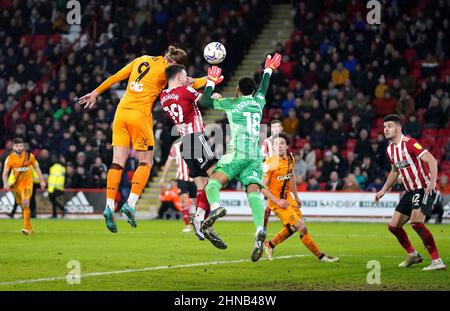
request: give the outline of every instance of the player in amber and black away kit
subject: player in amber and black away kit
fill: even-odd
[[[387,148],[387,155],[392,167],[391,171],[385,184],[381,190],[376,194],[375,199],[377,202],[384,196],[386,192],[395,182],[400,174],[404,185],[406,192],[400,201],[388,226],[390,232],[396,236],[402,247],[406,250],[408,254],[405,260],[398,265],[403,268],[423,261],[422,257],[412,246],[403,225],[409,220],[413,229],[417,232],[430,255],[432,260],[431,264],[422,270],[442,270],[447,268],[440,257],[432,234],[424,223],[426,215],[431,217],[432,205],[436,195],[437,161],[429,151],[425,149],[414,139],[408,136],[403,135],[402,130],[402,125],[400,116],[392,114],[384,117],[384,136],[391,142]]]

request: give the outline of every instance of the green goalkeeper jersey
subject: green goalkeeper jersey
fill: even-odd
[[[236,98],[232,98],[214,99],[212,103],[213,109],[222,110],[226,113],[230,126],[230,133],[224,133],[230,135],[230,141],[227,147],[226,154],[234,154],[236,158],[254,159],[261,158],[260,145],[259,147],[260,129],[263,109],[266,103],[265,97],[268,87],[270,79],[270,72],[265,72],[258,89],[254,95],[243,96]],[[212,91],[211,87],[207,87],[205,91],[204,97],[208,97]]]

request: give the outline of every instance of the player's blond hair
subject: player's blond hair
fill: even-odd
[[[187,66],[187,63],[188,59],[187,54],[183,49],[179,49],[173,46],[169,46],[168,49],[168,50],[165,55],[166,59],[167,59],[181,65]]]

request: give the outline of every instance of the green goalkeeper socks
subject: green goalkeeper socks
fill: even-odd
[[[252,210],[253,221],[256,227],[263,227],[264,217],[264,206],[261,198],[258,192],[249,192],[247,196],[248,201],[250,206]]]
[[[210,179],[204,190],[205,190],[206,195],[209,203],[212,209],[219,207],[220,201],[220,190],[222,187],[222,185],[218,180],[214,179]]]

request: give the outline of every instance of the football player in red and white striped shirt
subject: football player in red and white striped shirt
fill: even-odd
[[[398,267],[408,267],[414,264],[423,262],[423,258],[412,246],[403,225],[410,220],[412,228],[417,232],[430,255],[432,260],[431,264],[422,270],[442,270],[447,268],[440,257],[432,234],[424,223],[426,215],[431,217],[432,204],[436,195],[437,161],[429,151],[425,149],[414,139],[402,133],[402,125],[400,116],[392,114],[384,117],[384,130],[385,138],[389,140],[390,144],[387,148],[387,155],[392,166],[391,171],[383,188],[376,195],[374,200],[378,202],[392,186],[400,175],[404,185],[406,192],[401,199],[388,226],[389,231],[396,236],[402,247],[406,250],[408,254],[405,260]]]
[[[166,68],[165,73],[168,83],[168,87],[160,95],[160,99],[163,110],[167,113],[177,128],[180,135],[181,143],[180,147],[181,155],[189,169],[189,176],[193,179],[197,189],[196,212],[192,222],[195,233],[200,240],[208,239],[216,248],[224,249],[228,247],[226,245],[214,231],[212,227],[205,229],[201,228],[202,223],[210,211],[210,206],[205,193],[204,188],[208,182],[212,171],[217,161],[215,155],[211,149],[204,134],[205,128],[200,111],[197,104],[202,95],[190,86],[191,80],[187,75],[185,67],[181,65],[172,65]],[[215,79],[214,85],[220,83],[223,79],[220,68],[215,66],[208,70],[208,81]],[[222,214],[218,217],[223,217],[225,214]],[[226,209],[221,210],[226,213]]]
[[[182,206],[181,209],[181,213],[186,226],[182,231],[185,232],[190,232],[192,228],[190,222],[190,202],[195,202],[197,189],[193,179],[189,177],[189,170],[186,163],[182,158],[181,154],[180,147],[181,142],[175,142],[172,146],[164,167],[161,178],[159,182],[160,186],[164,185],[167,174],[174,160],[176,161],[177,167],[176,179]]]
[[[264,161],[271,156],[272,156],[273,152],[273,137],[274,137],[283,132],[283,126],[281,121],[277,119],[271,121],[271,125],[270,129],[271,135],[272,136],[265,138],[261,145],[261,152]],[[266,230],[267,226],[268,220],[270,216],[271,212],[270,208],[267,205],[267,201],[265,201],[264,223],[264,227]]]

